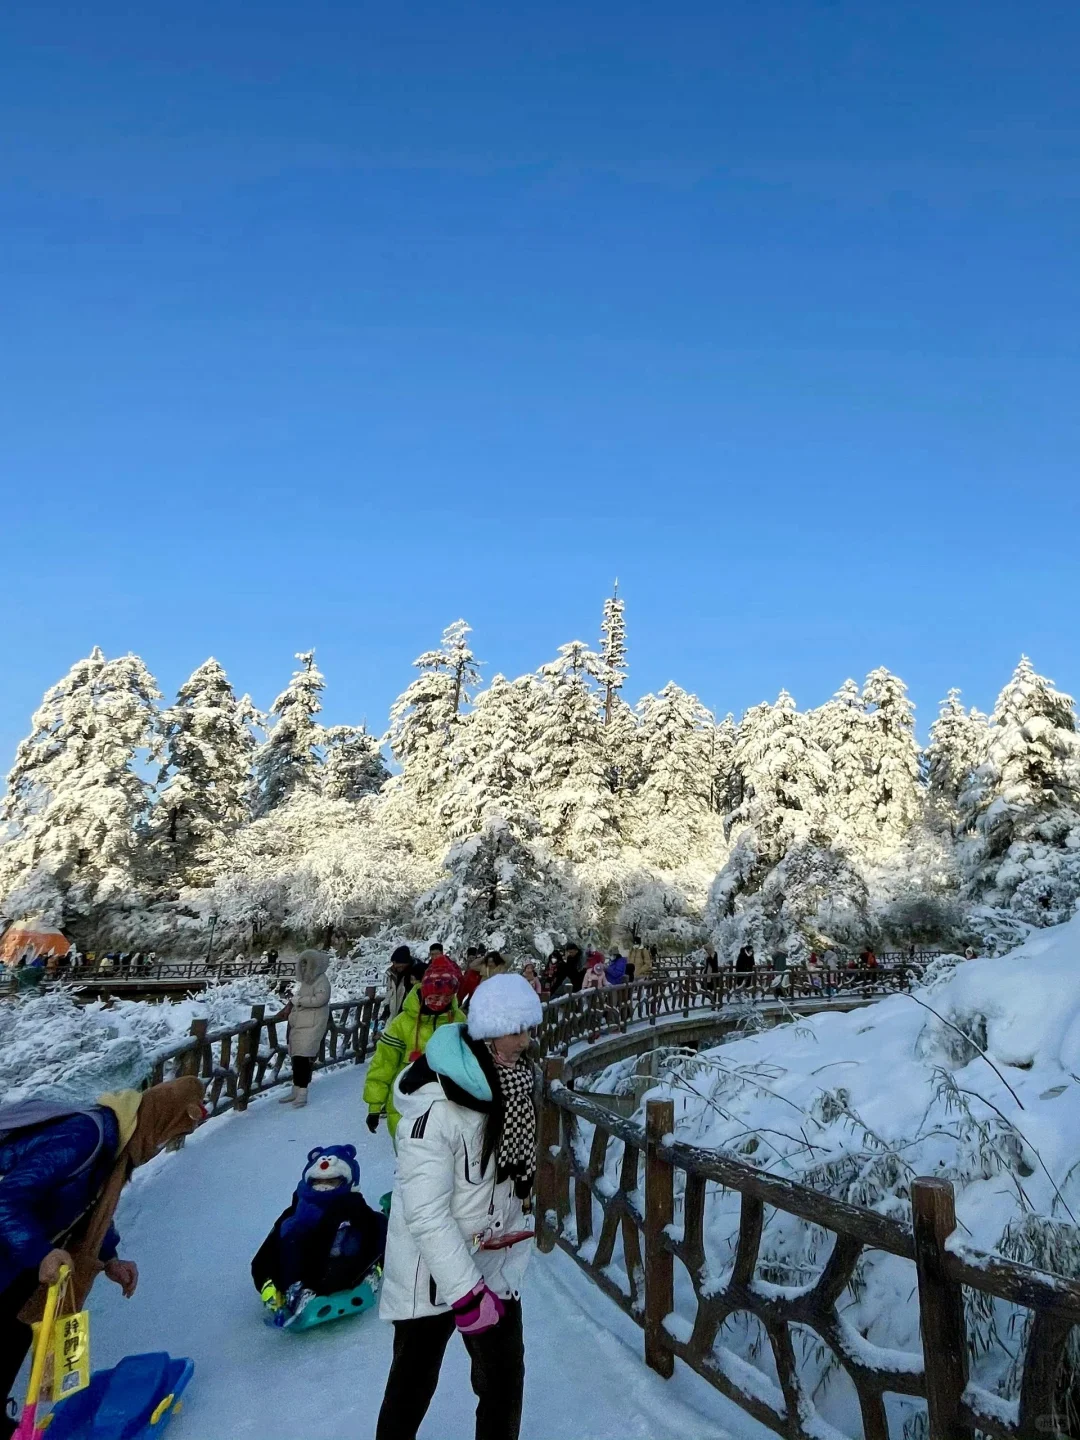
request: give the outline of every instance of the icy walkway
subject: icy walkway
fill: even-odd
[[[371,1440],[390,1355],[391,1329],[372,1315],[291,1337],[265,1327],[249,1273],[250,1256],[288,1200],[308,1150],[317,1144],[354,1142],[360,1152],[364,1191],[373,1202],[392,1184],[393,1158],[385,1130],[371,1138],[363,1126],[362,1069],[356,1068],[317,1078],[306,1111],[279,1108],[273,1093],[254,1102],[248,1113],[212,1120],[179,1154],[163,1156],[134,1178],[121,1206],[122,1253],[140,1264],[141,1280],[137,1297],[125,1303],[114,1286],[99,1280],[92,1299],[94,1365],[101,1368],[136,1350],[164,1349],[195,1358],[196,1371],[182,1414],[169,1433],[177,1440]],[[534,1257],[524,1296],[527,1368],[523,1440],[762,1440],[768,1434],[684,1367],[667,1383],[643,1367],[640,1331],[582,1277],[567,1256]],[[421,1440],[472,1440],[474,1407],[464,1349],[454,1338]]]

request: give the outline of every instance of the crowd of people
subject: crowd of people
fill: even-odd
[[[375,1050],[362,1089],[367,1129],[375,1136],[384,1121],[398,1163],[394,1190],[378,1212],[362,1198],[356,1145],[334,1144],[310,1151],[297,1191],[251,1263],[253,1280],[278,1324],[296,1317],[320,1286],[381,1273],[380,1314],[394,1326],[393,1358],[377,1423],[376,1440],[414,1440],[435,1393],[445,1348],[456,1330],[470,1355],[478,1440],[518,1440],[525,1370],[520,1291],[528,1259],[537,1153],[537,1073],[527,1054],[531,1032],[542,1020],[541,997],[619,986],[654,974],[656,951],[637,943],[607,955],[572,942],[556,948],[545,963],[511,967],[499,951],[470,948],[460,968],[437,942],[421,960],[406,945],[394,950],[386,974]],[[138,1092],[119,1092],[82,1107],[29,1102],[0,1110],[0,1393],[9,1394],[31,1342],[29,1322],[41,1313],[44,1289],[68,1271],[79,1308],[99,1272],[131,1296],[139,1280],[135,1263],[122,1258],[112,1215],[131,1172],[206,1117],[200,1080],[187,1076]],[[280,1103],[304,1107],[330,1018],[329,953],[314,949],[301,952],[292,997],[277,1019],[286,1022],[293,1084]],[[748,943],[724,966],[710,945],[700,965],[706,977],[730,969],[737,985],[751,984],[760,969],[779,994],[797,965],[781,945],[762,964]],[[812,984],[831,987],[840,970],[874,971],[880,962],[869,945],[851,962],[828,950],[801,959]],[[13,1412],[0,1417],[0,1440],[15,1431]]]

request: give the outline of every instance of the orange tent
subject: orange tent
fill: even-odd
[[[20,925],[11,925],[0,940],[0,963],[15,966],[24,954],[29,958],[67,955],[71,947],[70,943],[59,931],[46,929],[39,930]]]

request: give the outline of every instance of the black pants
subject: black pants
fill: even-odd
[[[310,1057],[294,1056],[291,1061],[293,1081],[294,1085],[298,1088],[306,1089],[310,1085],[313,1068],[313,1061]]]
[[[393,1359],[379,1416],[375,1440],[414,1440],[435,1393],[445,1348],[455,1328],[454,1316],[447,1314],[395,1322]],[[524,1349],[521,1301],[507,1300],[504,1318],[495,1326],[475,1336],[462,1337],[471,1358],[471,1384],[477,1399],[475,1440],[519,1440],[524,1378]]]
[[[19,1312],[37,1289],[39,1283],[36,1271],[31,1270],[21,1273],[0,1295],[0,1437],[5,1437],[12,1433],[5,1415],[6,1399],[11,1393],[19,1371],[32,1343],[32,1329],[18,1319]]]

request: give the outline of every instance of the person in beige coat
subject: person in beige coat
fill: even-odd
[[[639,981],[651,978],[652,972],[652,956],[650,950],[642,944],[634,943],[630,948],[627,958],[629,963],[633,968],[633,977],[635,981]]]
[[[291,1058],[293,1079],[293,1090],[279,1102],[299,1108],[307,1104],[307,1093],[312,1074],[313,1062],[318,1056],[329,1021],[331,990],[327,972],[331,956],[323,951],[308,949],[300,954],[297,965],[298,980],[290,1003],[283,1015],[288,1021],[288,1052]]]

